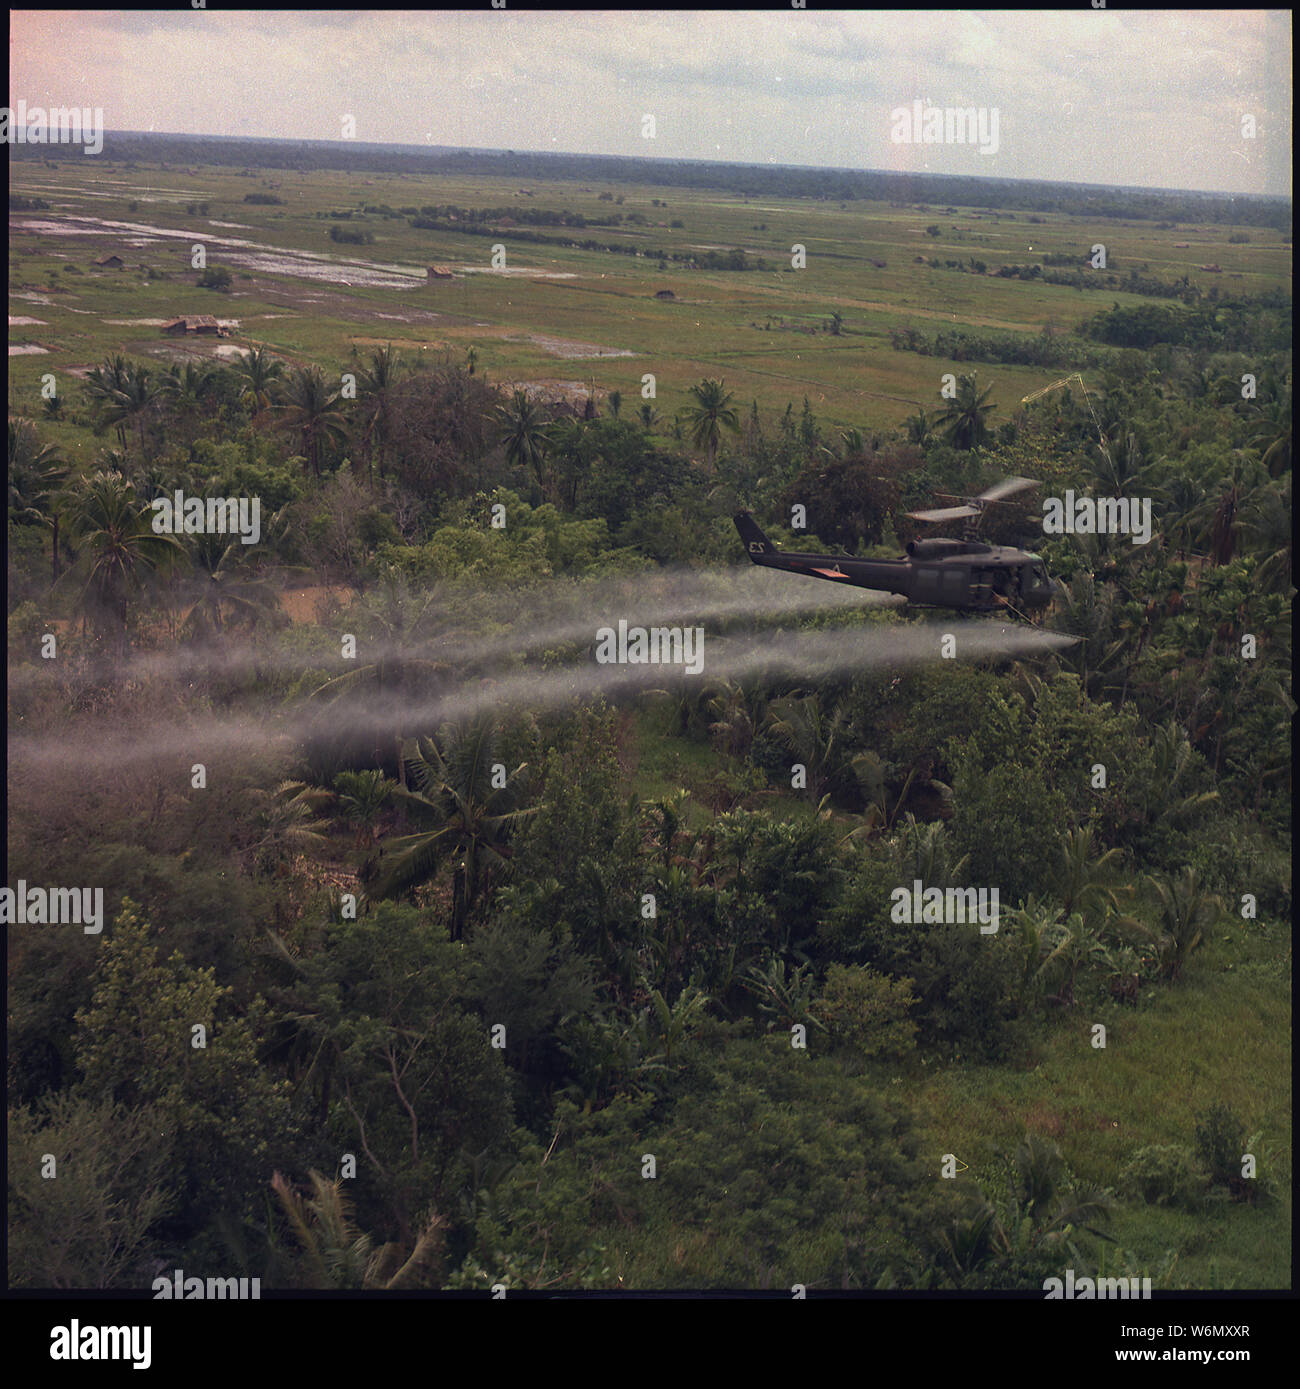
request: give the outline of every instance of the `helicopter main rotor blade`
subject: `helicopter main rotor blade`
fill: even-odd
[[[978,517],[981,513],[979,508],[967,505],[963,506],[906,512],[907,517],[925,522],[940,522],[944,521]]]
[[[1020,477],[1012,477],[999,482],[980,494],[975,500],[990,502],[1002,500],[1020,491],[1041,485],[1037,480]]]

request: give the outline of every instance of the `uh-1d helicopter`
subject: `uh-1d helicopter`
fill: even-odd
[[[1047,607],[1058,591],[1039,556],[1013,547],[992,545],[974,539],[985,507],[1039,483],[1029,478],[1008,478],[958,506],[906,513],[911,518],[925,522],[966,521],[964,539],[934,537],[907,542],[906,557],[895,560],[862,559],[851,556],[784,551],[774,546],[747,511],[737,513],[733,518],[754,564],[902,595],[912,603],[968,611],[1008,610],[1020,614]]]

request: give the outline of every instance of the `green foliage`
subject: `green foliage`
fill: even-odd
[[[263,1070],[258,1061],[257,1036],[265,1014],[258,1001],[242,1016],[233,1010],[230,989],[217,984],[213,969],[190,969],[177,951],[165,958],[155,932],[128,899],[101,944],[90,1003],[76,1014],[76,1059],[88,1091],[131,1107],[151,1109],[158,1123],[152,1139],[182,1195],[187,1235],[202,1227],[219,1209],[238,1214],[249,1208],[267,1177],[273,1143],[283,1151],[286,1134],[292,1147],[294,1126],[289,1113],[288,1086]],[[205,1029],[204,1046],[194,1046],[198,1026]]]
[[[893,979],[870,969],[832,964],[828,970],[823,994],[814,1006],[830,1031],[868,1057],[905,1055],[914,1048],[917,1026],[907,1015],[916,1004],[911,979]]]
[[[1242,1156],[1246,1151],[1246,1127],[1228,1104],[1217,1102],[1197,1117],[1195,1123],[1195,1145],[1197,1158],[1209,1175],[1210,1181],[1217,1186],[1238,1190],[1241,1180]]]
[[[1183,1145],[1149,1145],[1135,1151],[1120,1170],[1119,1183],[1123,1192],[1148,1204],[1162,1206],[1166,1205],[1195,1210],[1203,1205],[1208,1182],[1207,1175],[1190,1149]]]
[[[468,1013],[458,1001],[465,991],[465,953],[441,927],[413,908],[384,902],[358,921],[338,920],[327,925],[319,948],[295,960],[285,1017],[294,1023],[301,1057],[301,1083],[327,1118],[332,1140],[358,1156],[356,1199],[365,1212],[364,1229],[381,1225],[411,1248],[431,1212],[444,1211],[465,1178],[469,1156],[503,1142],[510,1130],[511,1108],[501,1054],[490,1046],[487,1026]]]
[[[146,1282],[151,1233],[175,1205],[175,1171],[167,1145],[157,1142],[164,1115],[153,1108],[130,1109],[84,1090],[52,1095],[35,1110],[10,1108],[8,1115],[8,1255],[11,1286],[68,1290],[143,1287]]]
[[[1043,780],[1037,769],[1017,761],[988,765],[977,740],[971,740],[958,760],[953,778],[954,814],[950,827],[957,851],[968,856],[970,882],[999,887],[1001,904],[1010,907],[1031,894],[1047,890],[1060,827],[1068,823],[1065,796]]]

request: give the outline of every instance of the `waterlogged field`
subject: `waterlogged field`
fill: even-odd
[[[462,363],[471,347],[488,382],[534,383],[556,393],[620,392],[629,404],[640,403],[643,373],[655,375],[659,412],[670,418],[702,376],[722,377],[740,402],[777,412],[807,396],[821,420],[842,427],[895,426],[920,407],[937,407],[941,373],[969,371],[971,365],[892,349],[890,329],[962,327],[1028,335],[1067,331],[1099,309],[1145,302],[1135,295],[997,278],[991,267],[1067,254],[1084,263],[1101,243],[1118,269],[1254,294],[1287,284],[1291,252],[1276,232],[1252,227],[1248,243],[1232,244],[1232,225],[1162,230],[1150,223],[958,209],[757,199],[648,185],[593,186],[574,183],[440,177],[125,167],[87,159],[84,165],[14,166],[10,191],[51,205],[10,215],[10,405],[33,406],[43,371],[54,371],[61,390],[111,352],[127,351],[168,361],[220,356],[261,343],[287,362],[341,371],[354,350],[386,345]],[[646,225],[538,231],[671,253],[740,248],[769,269],[713,272],[623,255],[502,240],[506,264],[491,265],[493,237],[412,228],[405,217],[361,210],[427,206],[565,210],[589,217],[638,215]],[[1062,370],[976,365],[1004,420],[1024,395],[1066,373]],[[233,321],[226,339],[164,338],[159,326],[174,315],[202,313]],[[234,276],[229,294],[197,288],[190,258],[196,245]],[[983,275],[917,264],[917,256],[989,265]],[[330,241],[330,227],[369,233],[372,244],[348,247]],[[63,447],[84,451],[86,440],[67,424],[55,430]],[[93,261],[116,253],[126,269],[97,269]],[[244,203],[249,193],[279,198],[279,207]],[[429,280],[429,265],[450,267],[454,279]],[[805,247],[806,268],[790,269],[794,246]]]

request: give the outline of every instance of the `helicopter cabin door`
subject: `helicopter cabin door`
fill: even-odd
[[[942,592],[943,570],[939,564],[918,564],[914,566],[911,601],[921,604],[943,604]]]
[[[945,564],[923,564],[917,565],[912,596],[914,602],[944,606],[961,607],[967,605],[971,579],[970,565],[950,562]]]

